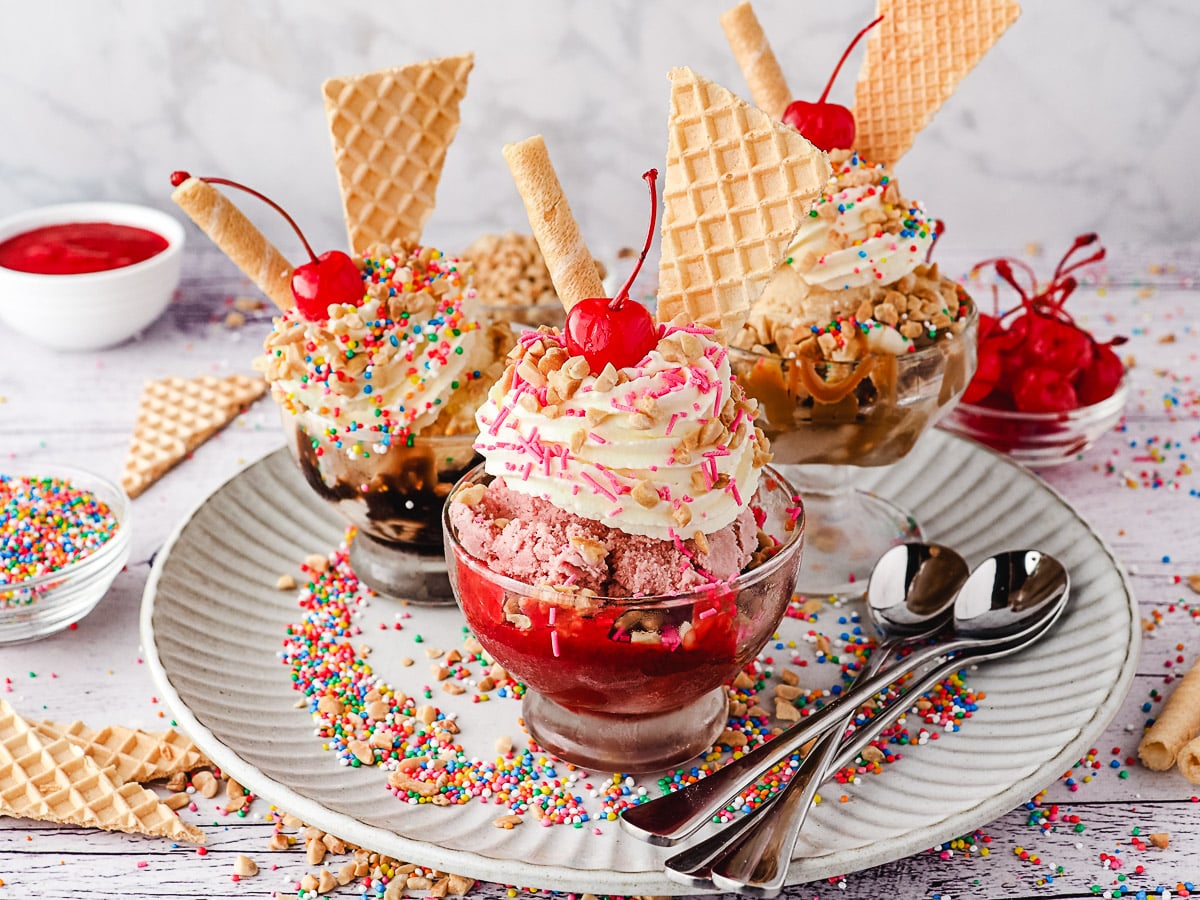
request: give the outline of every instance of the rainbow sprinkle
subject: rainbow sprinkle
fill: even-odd
[[[118,531],[119,523],[109,507],[88,491],[77,488],[67,481],[59,478],[0,475],[0,584],[13,585],[59,571],[89,556],[110,539]]]

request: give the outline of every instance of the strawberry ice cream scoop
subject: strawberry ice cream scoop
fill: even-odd
[[[658,596],[733,578],[748,566],[759,544],[754,513],[748,506],[731,523],[715,533],[696,539],[670,541],[627,533],[558,508],[546,500],[510,489],[502,477],[493,481],[480,496],[466,498],[475,502],[452,502],[449,511],[450,521],[463,548],[494,572],[527,584],[565,585],[600,596],[619,597]]]

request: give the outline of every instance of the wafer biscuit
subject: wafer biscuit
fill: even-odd
[[[157,734],[118,726],[106,726],[93,730],[80,721],[66,724],[40,720],[32,725],[38,736],[44,743],[62,738],[78,747],[117,782],[146,782],[168,778],[177,773],[186,773],[211,764],[197,746],[187,738],[172,729]]]
[[[208,182],[194,176],[186,179],[173,191],[171,197],[240,269],[256,285],[282,310],[288,310],[295,304],[290,285],[293,266],[229,199]]]
[[[744,322],[752,305],[783,258],[794,235],[831,172],[827,157],[791,127],[777,122],[723,88],[683,67],[669,73],[672,84],[657,315],[664,323],[682,313],[690,320],[712,327],[726,342]]]
[[[360,255],[376,244],[417,243],[434,208],[436,191],[446,154],[460,123],[459,108],[473,64],[472,53],[347,77],[330,78],[322,87],[350,247]]]
[[[117,784],[76,746],[61,738],[44,744],[34,730],[6,701],[0,700],[0,813],[19,817],[204,843],[204,832],[183,822],[150,791],[135,783]]]
[[[556,292],[567,311],[582,299],[605,296],[603,285],[594,260],[583,239],[550,159],[542,135],[536,135],[522,141],[505,145],[502,151],[523,200],[531,227],[551,276]]]
[[[1013,0],[878,0],[878,12],[885,18],[868,36],[862,68],[857,82],[854,113],[856,124],[856,149],[865,159],[892,167],[909,148],[917,134],[925,127],[942,104],[952,95],[961,79],[977,64],[1008,27],[1020,16],[1020,6]]]
[[[266,392],[266,384],[263,380],[238,374],[220,378],[205,376],[189,380],[173,377],[145,383],[134,432],[121,477],[121,485],[130,497],[136,497],[188,454],[231,421],[242,408]]]
[[[749,1],[744,1],[720,15],[720,21],[731,49],[747,83],[755,105],[773,119],[780,120],[792,99],[785,77],[765,34]]]

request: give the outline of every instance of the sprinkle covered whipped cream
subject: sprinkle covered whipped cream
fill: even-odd
[[[595,376],[583,356],[571,356],[560,332],[548,329],[525,333],[510,354],[507,368],[475,415],[480,433],[476,443],[489,474],[503,478],[510,489],[545,499],[559,509],[636,534],[666,540],[689,538],[699,531],[710,535],[734,521],[756,491],[761,467],[770,460],[764,435],[753,425],[758,406],[731,377],[726,351],[704,328],[663,326],[657,346],[638,365],[619,369],[609,365]]]
[[[881,165],[872,165],[855,154],[837,150],[829,157],[835,171],[805,224],[800,227],[789,253],[791,265],[806,283],[832,291],[874,284],[888,285],[906,276],[925,260],[938,232],[937,223],[929,219],[921,205],[902,197],[891,171]]]
[[[323,435],[334,447],[358,454],[364,446],[383,453],[391,444],[404,443],[439,419],[458,393],[481,379],[493,355],[486,331],[466,308],[472,292],[459,261],[431,248],[410,249],[375,248],[359,260],[365,294],[361,305],[333,304],[325,321],[309,321],[294,307],[277,319],[256,365],[271,383],[275,400],[292,415],[311,414],[320,418]]]

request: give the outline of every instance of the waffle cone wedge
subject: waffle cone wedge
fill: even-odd
[[[911,146],[915,138],[967,74],[1020,15],[1020,6],[1013,0],[878,0],[878,13],[885,18],[869,35],[855,95],[856,149],[867,161],[893,166]]]
[[[220,378],[208,376],[187,380],[175,377],[147,382],[143,389],[136,425],[121,477],[122,487],[131,498],[137,496],[196,448],[230,422],[242,409],[265,392],[267,384],[261,379],[238,374]]]
[[[730,47],[750,90],[755,105],[774,119],[781,120],[792,98],[782,70],[749,0],[744,1],[720,15],[720,21]]]
[[[176,187],[171,197],[226,255],[284,312],[295,304],[290,285],[293,267],[277,248],[259,231],[239,209],[214,186],[201,178],[190,176]]]
[[[39,820],[204,843],[205,837],[202,831],[183,822],[150,791],[135,783],[118,784],[90,758],[64,738],[44,743],[30,724],[20,717],[6,701],[0,700],[0,813]]]
[[[725,342],[740,328],[773,272],[784,258],[793,237],[831,172],[827,157],[793,129],[738,98],[724,88],[682,67],[670,71],[672,86],[665,185],[657,316],[664,323],[684,313],[688,320],[713,328]]]
[[[67,724],[45,721],[32,723],[38,737],[45,742],[63,739],[79,748],[118,783],[131,782],[143,783],[167,778],[179,773],[186,773],[211,764],[199,749],[187,738],[172,729],[162,733],[153,733],[117,726],[107,726],[93,730],[80,721]]]
[[[473,54],[463,54],[354,76],[331,78],[322,87],[350,247],[356,253],[365,253],[372,245],[397,241],[416,244],[434,207],[436,191],[447,151],[460,124],[459,104],[465,95],[468,75],[473,66]]]

